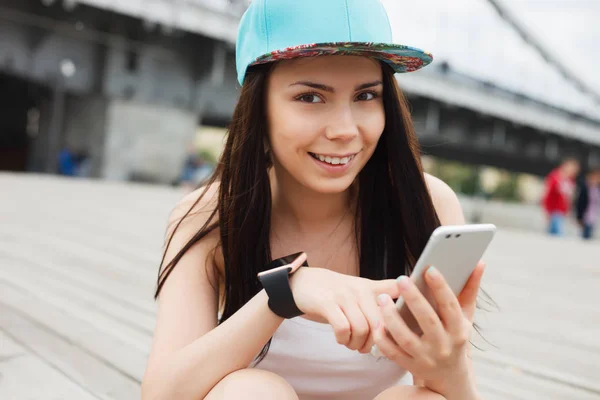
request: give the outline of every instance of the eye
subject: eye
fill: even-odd
[[[310,94],[303,94],[297,97],[296,96],[296,100],[307,103],[321,103],[323,102],[321,98],[316,94],[308,93]]]
[[[357,100],[362,101],[367,101],[372,100],[378,97],[378,94],[374,92],[362,92],[364,93],[360,93],[357,97]]]

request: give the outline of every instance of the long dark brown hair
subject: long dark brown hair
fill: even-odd
[[[164,268],[160,269],[155,297],[157,298],[166,280],[184,254],[197,242],[218,227],[220,231],[220,243],[224,264],[224,274],[221,278],[223,291],[221,323],[228,319],[262,289],[256,276],[270,260],[271,187],[268,172],[271,165],[264,145],[267,135],[266,95],[267,91],[267,80],[273,64],[249,68],[228,132],[227,141],[218,166],[206,187],[219,182],[218,205],[205,223],[192,238]],[[374,153],[358,176],[358,188],[355,221],[356,243],[360,261],[360,276],[371,279],[394,279],[403,274],[409,274],[433,231],[440,223],[427,188],[420,159],[420,148],[413,126],[408,105],[398,86],[391,69],[383,63],[383,99],[385,114],[385,127]],[[188,213],[180,220],[168,239],[161,265],[164,263],[167,249],[178,226],[205,194],[205,189]],[[268,343],[259,356],[261,360],[268,350]]]

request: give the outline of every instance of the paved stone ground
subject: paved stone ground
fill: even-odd
[[[0,174],[0,399],[137,399],[153,330],[155,306],[152,295],[166,220],[170,209],[183,193],[170,188],[114,183],[67,180],[41,176]],[[500,309],[479,313],[477,317],[487,342],[475,336],[474,340],[482,350],[473,351],[478,381],[486,399],[550,399],[572,400],[600,399],[600,247],[599,243],[584,243],[576,238],[552,239],[530,232],[501,228],[486,256],[488,268],[483,284]]]

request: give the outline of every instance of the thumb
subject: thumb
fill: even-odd
[[[387,280],[374,281],[374,290],[377,295],[383,294],[387,294],[393,299],[397,299],[400,295],[400,290],[397,281],[393,279],[385,279]]]

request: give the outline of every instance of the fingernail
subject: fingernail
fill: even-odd
[[[396,279],[400,287],[403,288],[407,288],[409,283],[409,279],[407,276],[403,275]]]
[[[439,271],[433,266],[431,266],[427,271],[428,276],[432,279],[437,279],[440,275]]]
[[[388,300],[388,295],[384,294],[380,294],[377,298],[377,302],[379,306],[384,306],[387,304]]]

